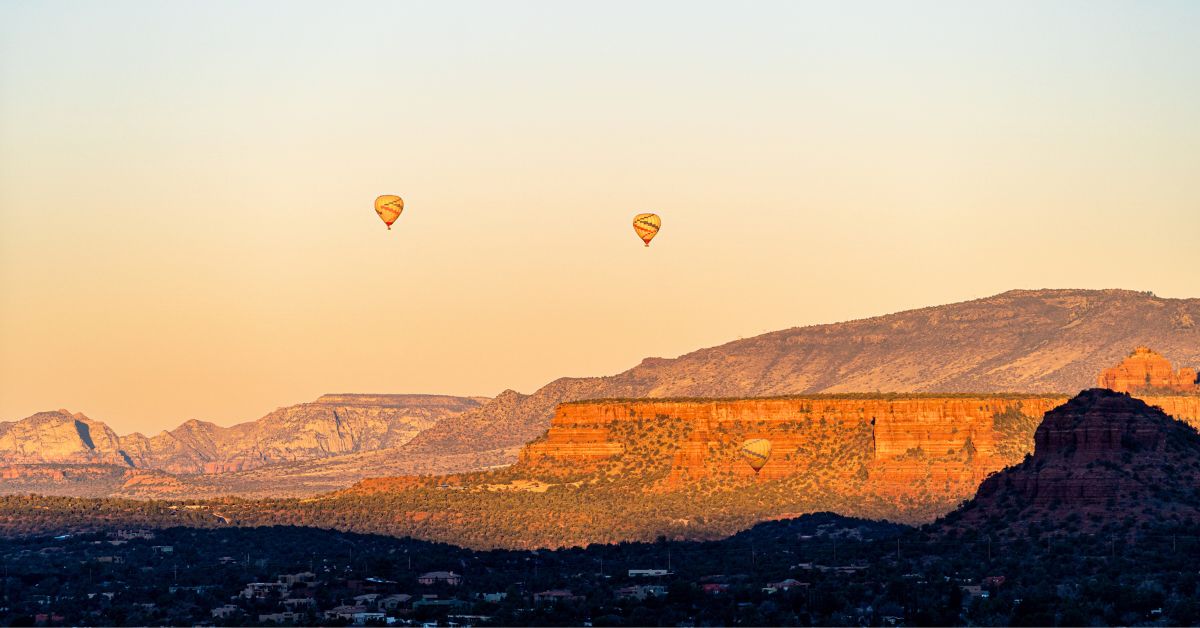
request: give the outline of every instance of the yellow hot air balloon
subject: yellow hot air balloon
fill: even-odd
[[[375,201],[375,210],[379,216],[385,223],[390,231],[392,224],[396,221],[403,211],[404,207],[404,202],[401,197],[393,195],[381,195]]]
[[[636,215],[633,221],[633,226],[638,237],[642,239],[647,247],[658,232],[661,226],[661,220],[658,215],[651,213],[644,213]]]
[[[765,439],[751,439],[743,442],[740,452],[757,474],[760,471],[770,458],[771,450],[771,444],[769,440]]]

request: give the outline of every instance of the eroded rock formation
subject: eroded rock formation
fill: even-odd
[[[1136,393],[1147,391],[1167,391],[1185,393],[1200,392],[1200,381],[1196,368],[1182,368],[1175,372],[1170,361],[1160,354],[1146,347],[1138,347],[1117,366],[1106,369],[1098,376],[1097,381],[1099,387],[1119,392]]]
[[[1073,514],[1072,529],[1092,530],[1125,518],[1162,520],[1200,517],[1200,435],[1193,426],[1173,418],[1152,403],[1105,389],[1090,389],[1048,413],[1035,433],[1036,451],[1022,463],[992,476],[981,484],[974,499],[947,519],[950,526],[972,526],[992,521],[1014,531],[1037,520],[1062,524],[1064,518]]]
[[[844,463],[846,473],[865,473],[871,492],[900,499],[918,489],[943,491],[946,497],[968,498],[982,479],[1008,465],[1015,464],[1033,449],[1033,432],[1044,414],[1068,400],[1067,396],[1008,395],[885,395],[876,397],[851,395],[774,398],[706,400],[623,400],[564,403],[558,407],[546,436],[524,447],[520,464],[544,472],[562,471],[570,474],[603,469],[634,446],[644,449],[636,455],[669,458],[669,470],[659,489],[670,490],[688,483],[728,476],[746,478],[756,475],[736,454],[740,443],[751,438],[765,438],[772,442],[772,455],[757,477],[764,482],[808,471],[813,463]],[[1200,397],[1168,396],[1146,398],[1181,419],[1200,425]],[[654,435],[650,447],[636,434],[649,431],[653,422],[663,435]]]
[[[18,422],[0,422],[0,456],[4,461],[36,464],[50,462],[80,464],[128,464],[121,452],[120,440],[116,434],[102,422],[92,420],[81,413],[73,414],[64,409],[54,411],[40,412]]]

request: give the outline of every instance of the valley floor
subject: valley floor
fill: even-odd
[[[484,625],[1075,625],[1193,624],[1200,619],[1194,561],[1200,553],[1200,527],[1113,526],[1102,535],[1073,534],[1069,529],[1032,530],[1028,536],[1002,540],[985,533],[949,537],[924,529],[819,514],[764,524],[722,541],[634,543],[552,551],[478,551],[406,539],[289,527],[207,530],[176,528],[154,531],[138,529],[0,541],[0,555],[6,564],[0,625],[196,625],[343,625],[354,622],[414,624],[431,621]]]

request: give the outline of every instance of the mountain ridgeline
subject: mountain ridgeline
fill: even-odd
[[[411,452],[460,452],[528,442],[546,431],[557,403],[601,398],[746,397],[852,392],[1071,393],[1094,385],[1098,372],[1122,360],[1132,346],[1151,346],[1181,365],[1200,364],[1200,299],[1162,299],[1149,293],[1120,290],[1016,290],[983,299],[902,312],[855,321],[788,329],[703,349],[672,359],[648,358],[634,368],[611,377],[561,378],[528,395],[508,390],[482,406],[420,434],[404,448]]]
[[[1111,371],[1112,386],[1151,381],[1147,394],[1168,394],[1187,387],[1157,385],[1167,357],[1184,367],[1200,364],[1200,299],[1162,299],[1146,293],[1115,290],[1042,290],[1009,292],[984,299],[835,324],[790,329],[696,351],[674,359],[649,358],[633,369],[610,377],[561,378],[527,395],[508,390],[493,399],[416,395],[328,395],[312,403],[282,408],[254,422],[224,428],[198,420],[154,436],[118,436],[101,422],[63,411],[41,413],[20,421],[0,424],[0,492],[39,492],[83,496],[171,497],[307,495],[343,488],[366,477],[451,473],[488,469],[516,462],[521,447],[546,433],[559,403],[603,398],[748,397],[870,391],[952,393],[1020,392],[1062,397],[1093,384],[1101,370],[1118,362],[1132,346],[1149,346],[1161,351]],[[1186,368],[1162,382],[1187,379]],[[1007,442],[1023,454],[1031,447]]]
[[[315,459],[402,446],[440,420],[480,406],[480,399],[431,395],[375,395],[345,394],[323,396],[313,402],[280,408],[258,420],[225,427],[198,420],[188,421],[176,428],[150,437],[135,433],[121,437],[102,422],[64,410],[41,412],[18,422],[0,422],[0,463],[11,465],[114,465],[120,467],[157,470],[177,474],[218,473],[247,470],[274,464]]]

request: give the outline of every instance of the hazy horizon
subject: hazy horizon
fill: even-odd
[[[8,3],[0,4],[0,421],[62,406],[104,421],[120,432],[157,432],[193,418],[229,425],[332,392],[421,393],[492,396],[507,388],[530,392],[558,376],[617,374],[649,356],[670,357],[760,333],[974,299],[1018,288],[1124,288],[1176,298],[1200,297],[1196,160],[1200,142],[1200,3],[761,4],[354,3]],[[664,229],[647,250],[633,233],[629,220],[643,210],[661,214]],[[378,194],[403,195],[407,208],[390,233],[372,211]]]

